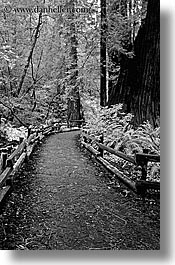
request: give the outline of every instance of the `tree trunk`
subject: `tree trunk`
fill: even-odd
[[[134,52],[135,56],[132,58],[126,54],[121,54],[121,69],[118,81],[117,86],[112,89],[109,98],[108,106],[115,104],[120,103],[124,104],[125,111],[132,112],[135,116],[135,123],[139,124],[147,120],[148,120],[155,126],[159,125],[160,107],[160,0],[148,0],[147,15],[144,23],[139,30],[139,31],[134,43]]]
[[[29,68],[32,57],[36,44],[39,34],[41,25],[42,25],[42,11],[39,15],[38,22],[35,33],[34,38],[34,39],[31,50],[28,57],[27,62],[24,68],[19,84],[17,92],[17,95],[19,95],[22,89],[23,84],[27,73],[28,69]]]
[[[106,74],[107,64],[106,52],[107,30],[107,21],[106,4],[106,0],[101,0],[101,32],[100,51],[100,71],[101,75],[100,86],[100,105],[102,106],[106,106],[107,96],[107,78]]]
[[[77,52],[78,44],[74,19],[74,15],[73,13],[69,15],[70,23],[70,54],[69,54],[71,63],[68,69],[72,71],[71,77],[69,82],[69,86],[71,86],[71,90],[68,101],[68,124],[72,125],[70,126],[75,126],[79,125],[79,122],[76,121],[81,119],[80,110],[80,101],[79,88],[77,80],[78,76],[78,57]],[[72,8],[74,5],[74,1],[71,0],[69,3],[69,8],[71,4]],[[74,121],[76,122],[71,122]]]
[[[122,63],[121,60],[121,50],[120,53],[116,46],[116,50],[114,47],[112,50],[108,51],[109,61],[109,68],[108,66],[109,72],[108,92],[109,97],[109,99],[112,92],[112,91],[116,86],[117,81],[119,73],[119,69],[121,66],[121,64],[125,64],[125,62]],[[130,18],[130,14],[131,4],[130,0],[117,0],[113,1],[113,0],[111,2],[111,10],[116,13],[116,16],[118,16],[118,14],[122,15],[124,19],[128,18],[129,19]],[[131,51],[133,47],[133,43],[131,41],[131,34],[128,34],[127,38],[124,38],[121,42],[121,44],[120,44],[122,48],[128,50],[126,51]],[[130,29],[131,27],[133,25],[130,25]]]

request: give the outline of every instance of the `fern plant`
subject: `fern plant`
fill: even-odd
[[[99,137],[102,133],[104,136],[104,144],[115,149],[115,150],[123,152],[128,155],[133,156],[137,153],[143,153],[143,149],[147,149],[150,154],[160,155],[160,127],[155,128],[147,121],[142,124],[136,129],[133,127],[132,122],[133,115],[129,113],[127,114],[122,112],[122,104],[116,105],[110,108],[106,107],[100,107],[93,102],[88,109],[88,111],[86,114],[86,128],[89,135],[92,136]],[[113,155],[105,153],[105,154],[112,163],[116,163],[119,167],[126,171],[126,174],[130,174],[130,170],[132,173],[135,167],[133,166],[121,159],[120,159]],[[160,178],[160,164],[150,163],[148,165],[148,179],[158,181]]]

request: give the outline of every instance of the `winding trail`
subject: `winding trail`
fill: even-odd
[[[109,178],[109,174],[100,166],[95,163],[89,156],[85,150],[80,149],[78,132],[70,132],[66,133],[53,135],[47,138],[43,144],[38,147],[29,163],[25,165],[19,174],[15,177],[14,184],[14,190],[3,207],[3,210],[0,216],[0,249],[22,249],[40,250],[44,249],[71,250],[89,250],[94,249],[117,250],[137,250],[141,249],[146,250],[157,250],[160,248],[159,243],[159,205],[149,202],[143,204],[142,200],[131,193],[126,197],[125,188],[120,186],[114,188]]]

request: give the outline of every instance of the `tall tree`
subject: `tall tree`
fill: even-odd
[[[119,78],[116,86],[112,90],[109,99],[109,106],[118,103],[123,103],[126,111],[131,112],[135,115],[135,122],[139,124],[148,119],[155,127],[159,123],[160,109],[160,62],[160,2],[159,0],[149,0],[148,2],[146,19],[140,28],[137,36],[134,42],[134,56],[130,53],[121,53],[121,68]]]
[[[100,105],[102,106],[106,106],[107,96],[107,58],[106,54],[107,50],[107,43],[106,45],[107,39],[107,11],[106,0],[101,0],[101,36],[100,49],[101,47],[100,56],[100,65],[101,73],[100,92]]]
[[[133,27],[133,13],[131,17],[131,12],[130,10],[132,5],[130,4],[131,0],[111,0],[109,1],[108,14],[108,52],[109,64],[108,66],[109,74],[108,92],[110,96],[111,91],[116,85],[116,80],[117,82],[120,66],[120,55],[123,50],[130,51],[132,50],[132,41],[131,35],[132,37],[132,32],[131,28]]]
[[[71,121],[76,121],[71,123],[72,126],[75,126],[79,124],[76,120],[80,120],[80,97],[79,93],[78,74],[78,50],[77,52],[78,47],[78,43],[76,29],[76,18],[74,13],[73,12],[68,15],[69,21],[69,28],[68,41],[70,45],[70,50],[69,54],[70,58],[70,64],[68,68],[68,72],[70,73],[69,78],[69,83],[70,91],[68,99],[68,122]],[[70,0],[67,4],[69,8],[74,9],[76,4],[74,0]]]

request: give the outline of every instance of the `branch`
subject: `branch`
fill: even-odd
[[[19,95],[21,91],[24,81],[25,77],[26,77],[27,71],[29,67],[30,63],[34,50],[39,34],[40,30],[40,26],[42,25],[42,11],[39,15],[38,24],[36,28],[35,37],[34,35],[34,40],[31,51],[30,51],[27,61],[26,65],[25,65],[23,73],[21,79],[19,83],[19,86],[17,91],[17,95]]]
[[[37,68],[36,75],[35,79],[37,79],[40,66],[41,63],[44,50],[45,49],[42,49],[38,63]]]
[[[0,100],[0,104],[2,105],[11,111],[11,112],[14,116],[24,127],[28,128],[27,125],[22,122],[14,112],[13,109],[8,106]]]
[[[92,53],[96,48],[96,47],[95,45],[89,53],[83,64],[80,68],[81,69],[83,69],[86,63],[90,57]]]

